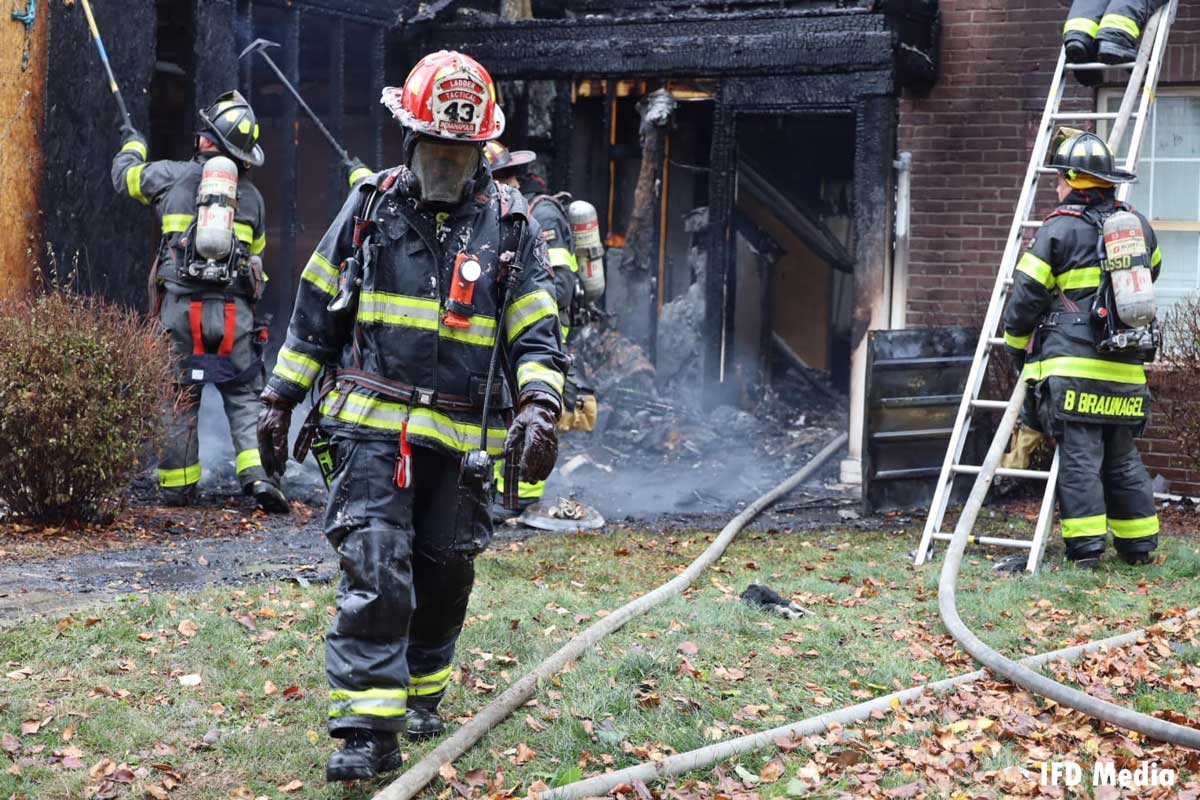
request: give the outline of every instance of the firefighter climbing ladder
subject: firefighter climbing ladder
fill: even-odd
[[[997,336],[1026,231],[1039,228],[1043,224],[1030,218],[1040,179],[1055,175],[1055,170],[1043,166],[1056,129],[1062,123],[1111,121],[1109,144],[1116,151],[1130,123],[1134,121],[1124,168],[1134,172],[1148,124],[1171,25],[1174,20],[1179,0],[1170,0],[1148,23],[1136,61],[1120,65],[1090,64],[1067,64],[1061,50],[1002,260],[934,496],[915,560],[917,566],[928,560],[933,541],[950,541],[952,534],[941,530],[951,497],[954,478],[961,475],[975,475],[978,482],[1003,477],[1045,481],[1045,489],[1032,540],[970,536],[969,543],[1028,550],[1027,572],[1037,570],[1053,520],[1059,457],[1056,451],[1048,471],[1002,468],[988,460],[981,466],[962,463],[963,452],[974,413],[1006,410],[1013,401],[982,399],[980,395],[993,349],[1004,347],[1002,335]],[[1119,111],[1115,112],[1085,113],[1060,110],[1070,71],[1121,70],[1130,74]],[[1013,414],[1009,413],[996,432],[995,437],[1007,441],[1012,431]],[[1126,200],[1129,184],[1122,184],[1118,197]]]

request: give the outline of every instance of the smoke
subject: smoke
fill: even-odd
[[[204,386],[199,417],[199,452],[203,475],[200,484],[201,491],[222,495],[235,494],[241,492],[236,470],[236,454],[219,391],[214,386]],[[290,498],[311,501],[323,494],[325,490],[323,479],[313,459],[309,457],[302,464],[290,459],[281,486]],[[308,413],[309,404],[298,406],[293,415],[290,433],[291,445],[295,443],[301,426]]]

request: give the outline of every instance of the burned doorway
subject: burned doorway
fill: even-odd
[[[725,378],[739,394],[750,396],[798,377],[812,388],[828,393],[830,385],[845,394],[849,389],[854,300],[854,282],[852,250],[855,120],[852,114],[739,114],[736,124],[736,182],[734,227],[730,232],[735,257],[727,288]]]

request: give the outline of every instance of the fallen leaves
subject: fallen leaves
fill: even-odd
[[[298,791],[304,787],[304,783],[296,778],[286,783],[276,787],[279,792],[284,793],[289,793]]]
[[[194,621],[190,619],[184,619],[177,627],[178,632],[186,637],[190,638],[194,637],[198,634],[199,630]]]

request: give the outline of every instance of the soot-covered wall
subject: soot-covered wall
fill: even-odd
[[[111,184],[109,164],[120,143],[120,118],[79,5],[54,2],[43,6],[49,17],[48,67],[43,138],[44,167],[42,187],[43,231],[46,243],[52,247],[61,273],[74,269],[78,288],[130,304],[145,306],[146,276],[155,240],[152,215],[135,201],[116,197]],[[149,112],[151,83],[155,66],[156,13],[154,0],[126,0],[120,3],[93,3],[97,26],[109,39],[108,55],[135,124],[145,127]]]

